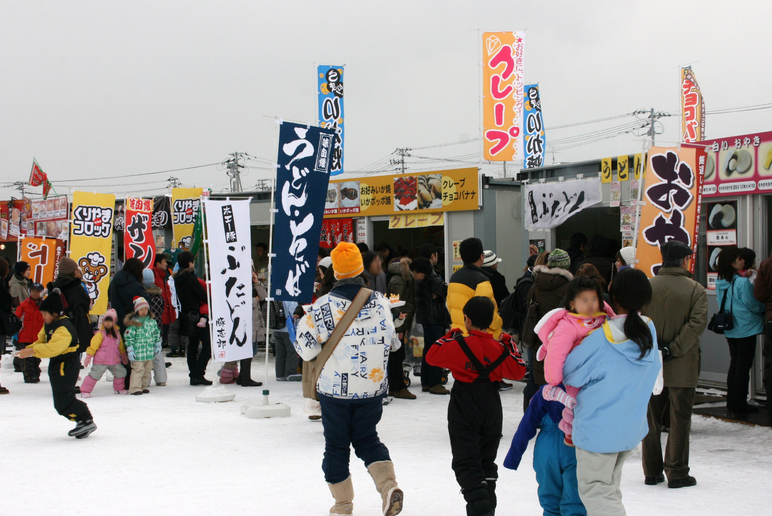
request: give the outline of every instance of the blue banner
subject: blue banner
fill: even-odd
[[[343,66],[320,65],[317,69],[318,76],[319,122],[321,127],[335,130],[335,140],[330,169],[330,174],[334,176],[343,173],[344,106],[343,101],[343,76],[344,70]]]
[[[546,152],[546,139],[539,93],[539,84],[525,85],[524,92],[524,169],[536,168],[544,166],[544,159]]]
[[[277,300],[290,301],[306,304],[312,300],[318,250],[335,135],[335,130],[284,122],[280,126],[276,189],[276,214],[273,234],[271,283],[272,297]]]

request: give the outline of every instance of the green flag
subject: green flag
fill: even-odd
[[[192,238],[192,242],[190,250],[194,257],[195,258],[197,254],[201,247],[203,239],[203,214],[202,203],[199,203],[199,207],[196,216]]]

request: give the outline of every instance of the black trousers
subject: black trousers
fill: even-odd
[[[387,366],[388,376],[389,392],[398,392],[406,388],[403,370],[403,365],[406,355],[405,343],[406,337],[403,341],[402,345],[398,350],[390,352]]]
[[[54,407],[59,414],[72,421],[78,421],[91,420],[92,416],[87,405],[76,397],[75,389],[80,369],[79,353],[69,353],[61,357],[52,358],[49,363],[48,373],[53,395]]]
[[[442,325],[430,324],[423,324],[424,336],[424,342],[423,355],[421,369],[421,383],[422,387],[430,388],[442,383],[443,368],[430,365],[426,362],[426,356],[432,344],[444,336],[446,328]]]
[[[16,366],[18,361],[19,368],[23,374],[25,382],[28,383],[39,379],[41,373],[40,364],[42,360],[33,356],[25,359],[14,358],[14,365]],[[19,350],[26,348],[30,343],[18,343],[16,347]]]
[[[211,345],[209,331],[208,327],[203,328],[199,328],[194,325],[189,330],[188,345],[186,355],[190,378],[200,378],[204,377],[208,363],[211,357]],[[199,352],[199,343],[201,347]]]
[[[748,406],[747,399],[749,390],[750,372],[754,360],[756,345],[756,336],[752,336],[737,339],[731,338],[727,338],[730,354],[730,363],[727,375],[727,408],[730,410],[741,410]]]
[[[479,487],[486,480],[497,480],[497,467],[495,461],[501,436],[503,418],[501,401],[497,384],[493,382],[483,383],[464,383],[457,381],[453,384],[448,410],[448,426],[452,455],[452,466],[458,483],[464,491]]]

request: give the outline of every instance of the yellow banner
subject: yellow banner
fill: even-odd
[[[661,245],[670,240],[678,240],[695,249],[698,218],[698,210],[701,200],[701,187],[702,179],[698,167],[698,151],[694,148],[668,148],[652,147],[648,154],[648,162],[645,170],[643,199],[645,203],[641,211],[636,255],[637,261],[636,268],[642,270],[649,277],[655,276],[662,262],[660,250]],[[700,150],[703,156],[706,151]]]
[[[626,155],[622,156],[618,156],[617,161],[617,173],[618,181],[627,181],[629,178],[629,156]]]
[[[523,117],[524,71],[523,59],[524,55],[524,32],[491,32],[483,34],[482,64],[483,68],[483,114],[484,158],[490,161],[517,161],[523,159],[524,150],[522,140]]]
[[[203,192],[203,188],[173,188],[171,210],[172,217],[174,245],[179,249],[190,250],[195,224],[196,216],[199,210],[200,200]]]
[[[603,158],[601,161],[601,179],[602,183],[611,183],[613,174],[612,165],[612,158]]]
[[[633,165],[634,179],[639,180],[641,176],[641,166],[642,154],[638,153],[634,155],[633,161]]]
[[[465,168],[418,174],[389,175],[343,180],[330,180],[325,207],[325,218],[392,215],[403,214],[441,213],[448,211],[466,211],[479,209],[478,168]]]
[[[81,192],[74,192],[70,228],[70,258],[75,260],[83,274],[82,280],[86,287],[91,301],[90,314],[101,315],[106,311],[110,272],[115,196],[110,194],[96,194]]]

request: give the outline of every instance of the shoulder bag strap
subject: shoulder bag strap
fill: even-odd
[[[363,287],[359,292],[334,329],[332,334],[317,357],[315,367],[315,374],[312,385],[315,387],[319,379],[323,367],[334,351],[341,339],[348,330],[358,314],[367,302],[373,291]]]

